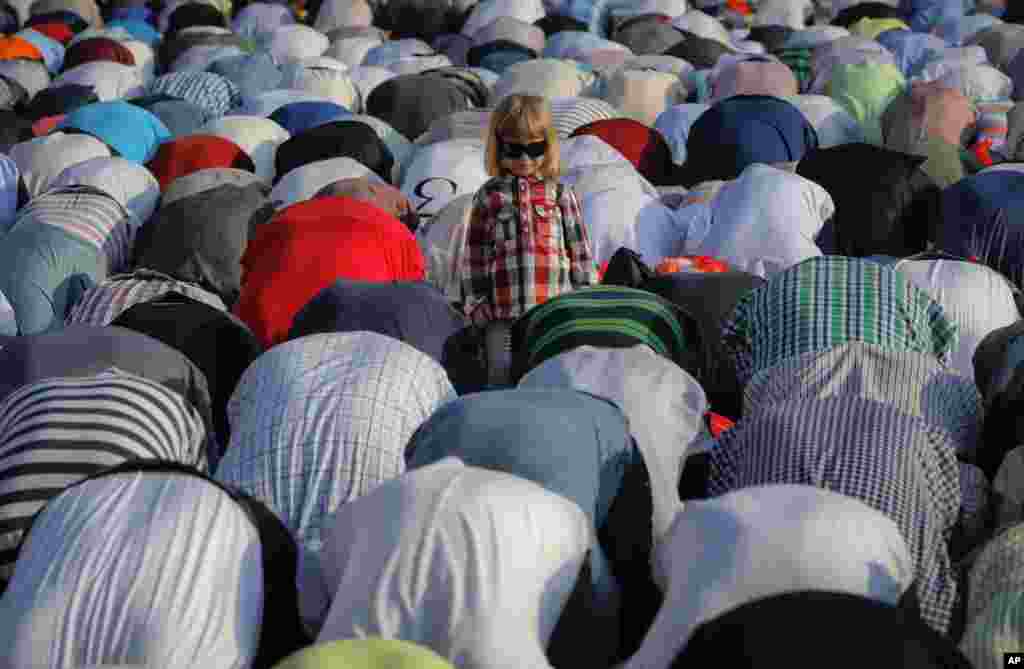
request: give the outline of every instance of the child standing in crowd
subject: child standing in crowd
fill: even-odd
[[[467,235],[463,282],[463,300],[466,313],[477,324],[503,319],[516,319],[532,307],[578,287],[597,283],[597,271],[577,198],[571,187],[559,183],[560,161],[559,147],[548,102],[542,97],[527,95],[509,95],[492,112],[485,157],[488,174],[493,177],[476,192]]]

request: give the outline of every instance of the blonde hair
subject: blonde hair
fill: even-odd
[[[557,134],[554,128],[550,106],[545,98],[532,95],[513,94],[504,98],[497,106],[491,114],[485,157],[485,165],[488,174],[493,177],[502,175],[501,161],[498,153],[498,137],[499,133],[507,137],[528,138],[543,134],[548,144],[546,152],[537,168],[538,175],[546,179],[558,178],[560,174],[560,153]]]

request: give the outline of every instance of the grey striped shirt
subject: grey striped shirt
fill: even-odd
[[[88,289],[77,303],[72,307],[66,320],[66,324],[86,324],[98,326],[107,326],[131,306],[153,300],[169,292],[177,292],[224,312],[229,311],[222,300],[216,295],[192,283],[181,281],[169,276],[155,271],[142,269],[130,274],[124,274],[110,277],[101,283]]]
[[[48,225],[61,229],[71,236],[101,251],[108,258],[108,272],[115,273],[127,270],[131,261],[131,253],[137,228],[131,214],[113,197],[91,186],[80,185],[56,188],[33,199],[18,213],[14,226],[40,224]]]
[[[93,376],[52,378],[21,387],[0,404],[0,578],[7,579],[11,576],[16,549],[24,531],[37,511],[68,486],[100,470],[134,459],[158,459],[183,463],[205,469],[205,429],[199,413],[179,395],[156,382],[112,368]]]

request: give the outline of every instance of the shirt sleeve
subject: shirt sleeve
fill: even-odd
[[[486,189],[481,189],[475,195],[469,221],[462,265],[462,287],[464,311],[468,316],[482,303],[486,303],[490,298],[492,279],[490,275],[490,263],[493,253],[494,238],[493,231],[493,219],[489,214],[488,200],[489,194]]]
[[[584,224],[581,209],[576,195],[571,186],[562,186],[559,198],[564,238],[570,261],[570,281],[574,287],[597,284],[598,280],[597,267],[592,254],[588,233]]]

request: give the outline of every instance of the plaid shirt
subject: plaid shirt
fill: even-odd
[[[279,345],[255,361],[240,379],[227,408],[233,429],[230,444],[216,471],[216,478],[266,502],[305,548],[320,551],[322,526],[340,506],[366,494],[378,485],[405,473],[404,448],[417,428],[441,406],[457,397],[443,368],[430,357],[400,341],[374,332],[316,334]]]
[[[768,406],[799,397],[823,399],[838,396],[855,396],[888,404],[906,414],[918,417],[949,432],[956,446],[958,455],[966,461],[974,461],[980,444],[984,409],[981,396],[972,380],[944,366],[931,354],[902,351],[857,341],[852,341],[828,349],[789,357],[754,376],[743,391],[743,416],[752,415]]]
[[[734,364],[740,383],[745,386],[756,374],[790,357],[831,348],[852,341],[858,341],[899,351],[925,353],[948,365],[959,338],[958,326],[948,318],[942,306],[900,273],[870,260],[835,256],[823,256],[806,260],[772,277],[770,281],[742,297],[723,327],[723,350]]]
[[[882,403],[849,395],[825,399],[801,398],[771,406],[743,419],[721,437],[711,451],[708,491],[712,497],[747,487],[775,484],[812,485],[856,498],[890,517],[900,529],[915,564],[917,590],[923,620],[943,635],[949,626],[958,596],[958,582],[947,548],[961,510],[960,474],[953,444],[948,432]]]
[[[573,190],[553,180],[513,177],[499,177],[488,180],[476,194],[466,244],[463,269],[463,292],[466,312],[477,324],[499,319],[514,319],[554,296],[598,281],[597,269],[577,198]]]

